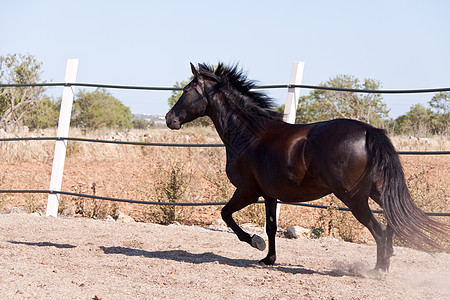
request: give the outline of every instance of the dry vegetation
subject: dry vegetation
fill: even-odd
[[[186,148],[118,145],[78,142],[69,142],[62,190],[112,197],[147,201],[174,202],[226,202],[232,194],[233,189],[224,172],[225,160],[225,148]],[[138,221],[164,223],[178,222],[186,224],[208,225],[220,217],[220,206],[190,207],[168,207],[118,203],[63,196],[60,205],[60,214],[71,216],[75,215],[101,219],[109,215],[117,217],[120,212],[125,212]],[[0,142],[0,163],[3,171],[0,179],[1,189],[47,189],[49,185],[54,147],[54,142],[42,141],[24,141],[20,142]],[[450,212],[450,169],[447,156],[401,156],[407,181],[417,205],[426,211]],[[282,205],[279,224],[281,228],[296,225],[323,229],[323,235],[330,235],[347,241],[367,242],[372,240],[368,232],[354,218],[350,213],[329,209],[325,210],[286,205]],[[71,130],[70,136],[151,142],[202,143],[220,143],[220,139],[212,128],[187,128],[180,131],[161,129],[123,133],[98,132],[85,134],[76,130]],[[45,209],[46,194],[0,194],[0,211],[20,210],[43,213]],[[446,138],[418,139],[406,137],[394,137],[393,142],[398,150],[450,150],[450,141]],[[254,223],[264,226],[264,206],[259,204],[249,207],[236,214],[239,223]],[[327,196],[313,203],[337,206],[343,206],[334,196]],[[25,132],[18,136],[54,136],[55,132],[50,130],[43,132]],[[449,222],[444,216],[440,221]]]

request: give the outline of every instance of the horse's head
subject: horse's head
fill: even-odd
[[[193,75],[193,78],[190,83],[183,88],[183,93],[171,110],[165,116],[167,126],[171,129],[180,129],[182,125],[206,114],[209,102],[209,100],[217,89],[216,88],[220,78],[203,65],[199,65],[198,71],[191,62],[191,67]]]

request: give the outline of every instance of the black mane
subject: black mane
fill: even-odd
[[[231,66],[227,66],[220,62],[216,68],[203,64],[200,65],[200,72],[205,71],[209,72],[214,75],[214,78],[219,80],[222,84],[222,88],[228,89],[230,94],[234,94],[238,93],[240,95],[234,95],[237,97],[231,97],[236,105],[245,112],[272,119],[282,119],[282,114],[274,110],[276,106],[273,99],[262,92],[252,90],[257,86],[255,81],[249,80],[243,72],[237,65]]]

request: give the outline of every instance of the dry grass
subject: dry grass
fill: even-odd
[[[411,136],[395,136],[391,138],[393,143],[398,151],[414,151],[412,150],[421,151],[448,151],[450,148],[450,141],[449,137],[436,136],[431,138],[418,138]]]
[[[71,141],[68,146],[66,164],[62,189],[66,191],[92,193],[103,196],[150,201],[166,201],[160,189],[167,181],[167,176],[176,165],[180,167],[179,174],[184,179],[188,177],[179,201],[190,202],[220,202],[227,201],[235,190],[225,175],[225,148],[187,148],[114,145]],[[23,142],[0,142],[0,163],[4,171],[0,179],[1,189],[48,189],[55,142],[41,141],[25,141]],[[426,211],[450,211],[450,170],[447,156],[401,156],[407,181],[417,205]],[[369,233],[347,212],[282,205],[279,225],[283,228],[294,225],[298,225],[309,228],[313,226],[324,229],[324,234],[333,236],[349,241],[363,242],[371,239]],[[154,129],[147,131],[133,131],[128,133],[94,132],[86,133],[72,128],[69,136],[105,139],[114,139],[151,142],[182,143],[222,143],[214,129],[189,127],[178,131],[171,131],[167,129]],[[74,197],[62,197],[60,213],[68,215],[80,214],[89,217],[99,217],[124,211],[138,220],[155,222],[162,219],[157,215],[163,213],[160,208],[152,206],[120,204],[109,202],[96,202],[89,199],[81,199]],[[14,206],[21,206],[27,211],[45,211],[46,195],[1,194],[0,199],[0,210],[7,210]],[[425,151],[450,149],[450,141],[444,138],[418,139],[406,137],[394,137],[393,142],[398,150],[420,150]],[[188,224],[209,224],[220,217],[220,206],[179,209],[176,220]],[[235,215],[239,223],[253,222],[262,225],[264,221],[264,205],[254,205]],[[342,206],[339,200],[331,195],[314,202],[319,204]],[[55,136],[54,129],[40,132],[21,132],[18,136]],[[440,218],[445,222],[449,222],[448,218]]]

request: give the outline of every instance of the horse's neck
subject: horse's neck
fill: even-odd
[[[257,117],[250,115],[232,101],[226,98],[225,94],[215,95],[212,107],[208,115],[212,120],[219,135],[227,148],[233,150],[233,152],[240,153],[243,151],[256,141],[264,130],[265,124],[264,119],[256,119]]]

